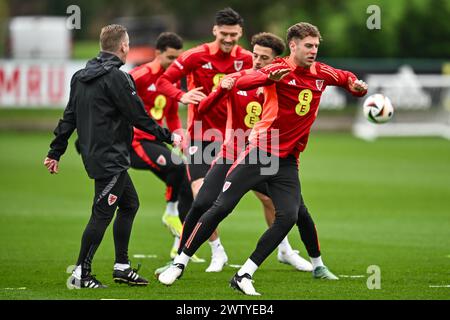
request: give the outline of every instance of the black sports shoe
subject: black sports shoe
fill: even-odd
[[[72,276],[70,282],[71,287],[77,289],[87,288],[94,289],[107,288],[107,286],[102,284],[100,281],[95,278],[95,275],[88,274],[88,275],[79,279],[73,275]]]
[[[149,281],[144,278],[140,276],[137,272],[138,272],[140,268],[140,264],[139,264],[137,269],[128,268],[122,271],[123,270],[114,270],[113,273],[113,280],[117,283],[124,283],[130,285],[144,286],[148,285]]]
[[[230,287],[239,291],[247,295],[258,296],[260,295],[255,289],[253,286],[253,281],[251,276],[247,273],[246,273],[241,276],[240,276],[236,273],[232,278],[230,281]]]

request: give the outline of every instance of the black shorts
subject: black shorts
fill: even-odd
[[[198,179],[205,177],[210,168],[212,163],[216,157],[220,150],[222,142],[201,141],[196,141],[192,140],[189,145],[186,151],[186,156],[188,160],[187,170],[188,176],[189,181],[192,182]]]
[[[172,152],[166,145],[158,141],[142,140],[137,143],[133,143],[133,147],[131,151],[131,167],[135,169],[148,170],[148,169],[155,173],[161,180],[165,181],[165,177],[170,172],[177,170],[177,167],[183,167],[184,163],[182,159]]]

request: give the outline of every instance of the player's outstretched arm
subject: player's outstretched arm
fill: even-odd
[[[366,94],[368,89],[368,85],[363,81],[358,79],[352,72],[344,70],[337,69],[332,67],[325,64],[321,64],[320,69],[321,75],[326,79],[327,85],[331,85],[343,87],[355,96],[360,97]]]
[[[236,88],[239,90],[245,90],[245,91],[257,88],[263,86],[265,86],[273,84],[273,81],[268,78],[268,74],[263,73],[259,71],[252,71],[247,74],[242,76],[236,82]]]
[[[261,70],[249,72],[248,74],[244,75],[237,80],[236,84],[236,88],[240,90],[249,90],[264,86],[268,86],[273,84],[275,82],[282,80],[286,75],[290,73],[291,69],[283,67],[276,67],[270,66],[270,68],[264,68]]]
[[[268,79],[277,82],[281,80],[290,73],[291,69],[287,68],[283,68],[285,69],[279,69],[272,71],[268,74]]]

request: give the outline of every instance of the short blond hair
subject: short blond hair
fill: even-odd
[[[101,29],[100,38],[100,48],[104,51],[115,52],[119,49],[120,45],[124,38],[127,33],[127,29],[123,26],[116,24],[112,24],[106,26]]]

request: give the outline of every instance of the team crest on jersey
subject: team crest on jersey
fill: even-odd
[[[196,146],[190,146],[188,150],[189,154],[192,155],[196,153],[198,149],[198,147]]]
[[[319,91],[321,91],[323,86],[324,80],[316,80],[316,86]]]
[[[223,186],[222,192],[224,192],[228,190],[231,185],[231,183],[232,182],[226,181]]]
[[[241,60],[235,60],[234,63],[234,67],[237,72],[238,72],[242,69],[243,65],[243,61]]]
[[[108,197],[108,202],[109,206],[113,205],[116,201],[118,197],[115,195],[111,193],[110,193]]]
[[[162,166],[166,166],[167,163],[166,158],[162,155],[161,155],[157,158],[157,162],[156,160],[157,164],[158,164]]]

